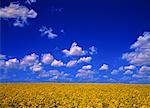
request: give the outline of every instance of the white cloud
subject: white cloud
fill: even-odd
[[[4,60],[0,60],[0,69],[5,68],[5,61]]]
[[[59,73],[59,71],[57,70],[50,70],[49,73],[51,75],[58,75]]]
[[[117,69],[112,70],[111,74],[113,75],[117,75],[118,73],[122,71],[123,72],[125,72],[122,74],[126,75],[129,74],[133,74],[133,71],[131,71],[136,69],[137,68],[133,65],[128,65],[130,66],[122,66]]]
[[[89,48],[90,51],[89,52],[91,55],[96,54],[97,54],[97,48],[94,46],[93,46]]]
[[[41,63],[37,64],[36,64],[30,67],[31,70],[35,72],[39,72],[42,71],[43,67],[42,69]]]
[[[91,61],[92,59],[92,57],[81,57],[78,61],[78,63],[82,63],[83,62],[87,63]]]
[[[138,74],[134,74],[131,76],[135,79],[133,80],[134,82],[132,83],[137,83],[141,82],[144,83],[142,82],[149,83],[150,81],[150,75],[146,75]]]
[[[41,61],[45,64],[49,64],[53,62],[54,58],[50,53],[46,54],[43,54],[41,59],[43,59]]]
[[[30,2],[35,3],[37,1],[35,0],[30,0]]]
[[[110,78],[106,75],[103,75],[103,78]]]
[[[26,3],[27,3],[31,5],[31,3],[36,3],[36,0],[26,0],[25,4]]]
[[[118,80],[120,81],[118,82],[124,83],[129,82],[127,83],[131,83],[131,82],[133,78],[129,76],[124,76]]]
[[[127,60],[127,62],[128,60],[130,64],[133,64],[137,66],[141,66],[141,67],[137,73],[133,74],[132,77],[137,79],[136,81],[140,82],[141,81],[149,81],[150,79],[150,72],[149,74],[150,70],[149,66],[150,64],[150,32],[146,32],[142,35],[144,36],[139,36],[139,37],[135,43],[131,45],[130,49],[134,50],[134,51],[127,53],[123,54],[122,58]]]
[[[6,55],[0,54],[0,60],[5,60],[6,59]]]
[[[132,77],[135,78],[143,78],[143,76],[138,74],[133,74]]]
[[[82,48],[78,46],[76,42],[73,42],[71,46],[70,50],[64,49],[62,52],[67,56],[80,56],[85,54],[85,52]]]
[[[44,71],[41,73],[39,75],[40,79],[42,77],[43,78],[48,77],[59,76],[60,72],[57,70],[49,70],[51,71],[46,72],[48,71]]]
[[[128,53],[124,53],[122,57],[122,58],[127,60],[128,61],[132,64],[140,66],[145,65],[150,65],[150,32],[146,32],[142,35],[144,36],[140,36],[135,43],[131,45],[130,49],[133,49],[134,51]]]
[[[81,57],[81,58],[77,60],[73,60],[69,61],[66,65],[66,67],[72,67],[80,63],[89,63],[92,59],[92,57]]]
[[[89,78],[93,77],[91,75],[95,74],[94,73],[94,71],[90,70],[79,69],[77,75],[76,73],[76,77]]]
[[[66,67],[72,67],[76,65],[78,63],[77,60],[73,60],[69,61],[66,65]]]
[[[129,48],[133,49],[137,49],[135,48],[142,49],[147,49],[148,48],[149,50],[150,46],[150,32],[145,32],[144,31],[143,36],[139,36],[139,37],[135,43],[131,45],[132,46]]]
[[[124,69],[127,70],[134,70],[136,67],[134,65],[130,65],[128,66],[124,66]]]
[[[125,73],[123,73],[124,75],[129,74],[133,74],[133,71],[130,70],[135,70],[137,68],[133,65],[128,65],[130,66],[122,66],[117,69],[115,69],[110,73],[113,75],[115,75],[122,71],[123,72]]]
[[[5,62],[5,66],[8,68],[18,68],[19,64],[19,60],[18,60],[15,58],[11,59],[9,59],[9,60]]]
[[[109,78],[108,81],[113,83],[117,81],[116,80],[112,78]]]
[[[83,66],[82,69],[87,70],[92,68],[92,66],[90,65],[85,65],[87,66]]]
[[[38,71],[39,69],[39,72],[41,68],[42,70],[41,63],[40,65],[38,58],[40,57],[34,53],[33,54],[24,56],[21,60],[16,59],[18,58],[13,58],[6,60],[8,61],[4,60],[0,60],[0,67],[1,65],[3,69],[7,69],[6,70],[11,68],[21,70],[19,69],[24,69],[22,70],[26,71],[24,70],[29,69],[33,71]]]
[[[62,61],[58,60],[55,59],[51,64],[51,66],[58,67],[65,66],[65,65]]]
[[[40,57],[34,53],[30,55],[27,55],[21,60],[20,65],[24,67],[25,66],[26,67],[27,66],[31,66],[38,63],[39,62],[38,58]]]
[[[54,33],[53,32],[52,28],[49,28],[49,29],[45,26],[42,27],[38,30],[40,31],[42,36],[47,35],[49,39],[53,39],[57,37],[58,37],[58,35]]]
[[[76,73],[76,77],[83,78],[83,79],[86,78],[93,78],[93,74],[95,73],[92,69],[91,71],[92,66],[90,65],[86,65],[88,66],[83,66],[80,70],[79,68],[77,75]]]
[[[38,55],[37,55],[34,53],[30,55],[26,55],[23,59],[19,60],[17,58],[13,58],[6,60],[8,61],[4,60],[0,60],[0,67],[1,65],[3,69],[7,69],[11,68],[20,69],[18,70],[22,69],[26,70],[28,68],[32,67],[32,66],[37,64],[39,62],[38,59]]]
[[[150,67],[148,66],[142,66],[139,70],[139,72],[149,72],[150,75]]]
[[[119,71],[115,69],[110,73],[113,75],[119,74],[118,73]]]
[[[129,70],[126,70],[124,73],[124,75],[133,74],[133,71]]]
[[[118,71],[124,71],[124,67],[122,66],[118,68]]]
[[[69,78],[70,74],[68,74],[63,71],[54,70],[50,70],[50,71],[45,72],[47,71],[45,71],[39,74],[39,78],[49,78],[50,82],[52,80],[56,80],[61,79],[68,80],[68,76]]]
[[[49,73],[50,75],[55,76],[60,76],[58,75],[63,74],[57,70],[50,70]]]
[[[32,19],[37,17],[37,13],[32,9],[29,9],[25,6],[23,6],[18,3],[10,3],[10,5],[3,8],[0,8],[0,17],[6,19],[14,19],[15,21],[13,25],[16,26],[23,27],[26,23],[27,25],[27,20],[28,18],[32,18]]]
[[[40,73],[38,77],[43,78],[45,78],[50,76],[49,73]]]
[[[68,77],[71,76],[63,71],[54,70],[50,70],[49,72],[50,78],[49,80],[54,80],[61,79],[68,80]]]
[[[100,68],[99,70],[108,70],[109,68],[107,64],[103,64]]]
[[[132,77],[138,79],[140,81],[141,80],[145,80],[150,81],[150,67],[148,66],[142,66],[137,73],[132,75]]]

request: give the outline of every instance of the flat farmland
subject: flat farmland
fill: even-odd
[[[0,108],[150,108],[150,85],[122,84],[84,84],[78,83],[80,84],[64,83],[10,83],[5,84],[0,84]]]

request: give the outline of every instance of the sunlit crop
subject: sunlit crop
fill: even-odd
[[[49,83],[42,84],[40,83],[36,84],[31,84],[27,83],[29,84],[0,84],[0,108],[150,108],[150,86],[148,85],[136,85],[106,84],[47,84]]]

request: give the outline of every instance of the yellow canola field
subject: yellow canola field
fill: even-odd
[[[117,84],[71,84],[39,83],[14,84],[16,83],[12,84],[0,84],[0,108],[150,108],[150,85],[137,85]]]

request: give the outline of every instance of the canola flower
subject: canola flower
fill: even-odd
[[[45,84],[39,83],[34,84],[30,83],[26,84],[25,83],[23,84],[0,84],[0,108],[150,108],[150,86],[148,85],[135,85],[115,84],[67,84],[43,83]]]

